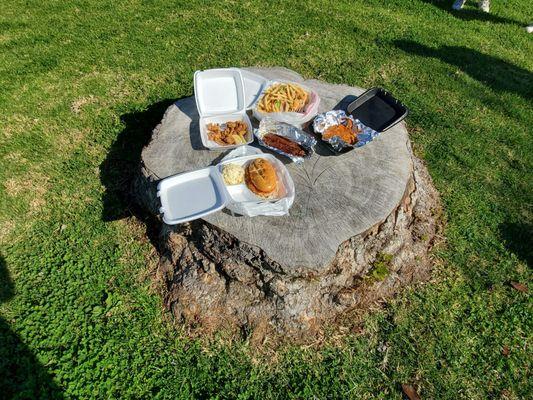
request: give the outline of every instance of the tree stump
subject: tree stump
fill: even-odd
[[[286,164],[295,182],[296,197],[289,216],[251,218],[233,215],[226,211],[211,214],[203,219],[177,226],[161,224],[159,272],[165,286],[164,301],[175,317],[187,325],[206,331],[235,327],[258,336],[270,332],[299,339],[322,331],[324,324],[353,309],[364,307],[396,293],[402,286],[428,277],[430,266],[429,252],[438,233],[439,199],[425,166],[413,155],[405,123],[400,123],[361,148],[336,156],[326,144],[319,141],[315,155],[301,165]],[[205,150],[200,142],[197,111],[194,96],[179,100],[168,108],[160,124],[154,129],[151,141],[142,151],[140,172],[134,186],[135,199],[150,212],[157,215],[159,206],[155,191],[158,181],[171,175],[216,164],[226,153]],[[335,108],[344,108],[364,89],[304,79],[293,71],[281,68],[264,69],[252,68],[249,70],[265,77],[301,82],[314,90],[321,96],[320,113]]]

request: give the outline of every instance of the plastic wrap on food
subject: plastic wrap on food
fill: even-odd
[[[358,120],[347,114],[342,110],[333,110],[325,113],[319,114],[313,119],[313,129],[316,133],[320,134],[322,139],[330,144],[335,151],[340,151],[346,148],[355,147],[361,147],[374,139],[379,133],[364,125]],[[329,130],[331,129],[338,129],[339,133]]]
[[[252,110],[255,118],[260,121],[264,118],[271,118],[280,122],[288,123],[300,127],[305,123],[309,121],[317,114],[320,102],[320,96],[313,90],[306,87],[300,83],[295,83],[279,80],[281,81],[268,81],[254,106]],[[306,93],[308,97],[307,102],[301,111],[269,111],[261,110],[261,101],[270,89],[277,85],[291,85],[298,88]],[[280,103],[285,100],[275,100]]]
[[[296,163],[301,163],[308,158],[314,153],[314,147],[317,142],[313,136],[294,126],[286,123],[277,121],[268,117],[264,117],[261,121],[257,130],[255,131],[255,135],[261,145],[287,157]]]
[[[288,215],[295,198],[295,191],[294,184],[287,169],[283,167],[279,172],[288,184],[286,188],[286,196],[277,200],[247,201],[230,201],[225,207],[233,213],[239,215],[245,215],[251,217],[262,215],[267,216],[279,216]],[[258,148],[245,145],[234,149],[223,158],[222,162],[228,161],[249,156],[260,155],[264,153]]]

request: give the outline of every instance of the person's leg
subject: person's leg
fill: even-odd
[[[479,9],[484,12],[487,12],[487,14],[490,10],[490,0],[480,0],[479,3]]]
[[[452,9],[456,10],[460,10],[464,5],[466,2],[466,0],[457,0],[453,3],[452,8]]]

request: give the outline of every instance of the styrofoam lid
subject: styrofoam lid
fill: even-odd
[[[182,223],[196,219],[220,210],[228,203],[228,196],[221,176],[216,167],[211,166],[206,168],[176,175],[163,179],[158,186],[158,196],[160,197],[161,205],[160,211],[163,215],[164,222],[170,225]]]
[[[213,69],[202,71],[196,71],[194,77],[194,87],[196,102],[200,116],[227,114],[235,113],[244,111],[245,107],[245,103],[244,84],[242,75],[239,69],[233,68],[225,69]]]
[[[268,81],[267,79],[261,76],[246,70],[241,70],[243,78],[244,84],[245,98],[246,108],[248,109],[252,108],[256,101],[257,101]]]

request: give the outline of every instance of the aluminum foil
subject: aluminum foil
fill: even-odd
[[[261,120],[258,130],[257,128],[254,133],[261,145],[289,158],[294,162],[298,164],[302,163],[306,159],[310,157],[314,152],[314,147],[317,142],[313,136],[294,126],[287,123],[277,121],[269,117],[266,117]],[[291,155],[284,152],[279,149],[270,146],[264,143],[262,139],[267,133],[271,133],[288,138],[302,146],[306,153],[303,157]]]
[[[347,115],[345,111],[341,110],[334,110],[319,114],[313,119],[313,128],[315,132],[321,135],[330,127],[336,125],[346,125],[348,120],[353,121],[353,126],[358,128],[359,132],[357,134],[358,142],[352,145],[347,143],[337,136],[334,136],[329,139],[321,139],[330,144],[334,150],[338,152],[346,148],[361,147],[373,140],[379,133],[361,123],[358,119],[354,119],[351,115]]]

